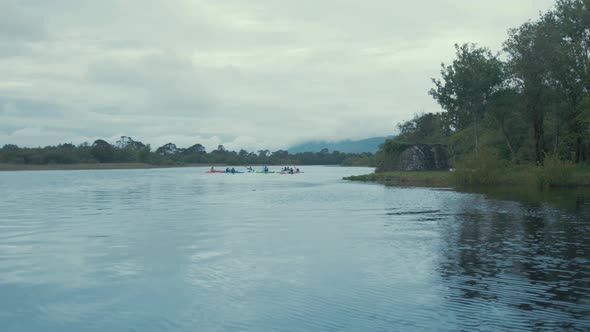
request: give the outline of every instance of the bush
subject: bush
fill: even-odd
[[[536,184],[540,187],[545,188],[559,186],[567,186],[572,184],[573,175],[576,169],[576,166],[574,162],[567,160],[562,160],[557,152],[546,155],[542,166],[537,167],[535,171],[535,178]]]
[[[454,179],[456,183],[463,184],[490,184],[498,182],[498,179],[502,173],[506,168],[506,163],[498,158],[496,152],[490,149],[484,149],[478,153],[480,154],[472,153],[468,155],[461,161],[457,163],[456,171],[454,173]]]

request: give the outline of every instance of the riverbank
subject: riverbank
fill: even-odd
[[[541,168],[531,167],[515,167],[501,170],[491,174],[476,176],[464,172],[438,171],[395,171],[346,177],[342,179],[351,181],[374,182],[397,186],[438,187],[459,187],[473,185],[530,187],[538,186],[543,187],[590,187],[590,169],[586,167],[577,167],[565,170],[545,170]]]
[[[208,164],[194,164],[172,165],[156,165],[144,163],[91,163],[69,164],[53,164],[41,165],[19,164],[12,164],[0,163],[0,171],[31,171],[54,170],[101,170],[124,169],[143,169],[166,168],[212,166]]]
[[[147,169],[170,168],[197,167],[213,167],[224,169],[227,167],[246,167],[245,165],[239,166],[233,165],[204,163],[194,164],[177,164],[159,165],[143,163],[90,163],[68,164],[52,164],[40,165],[22,164],[0,163],[0,171],[35,171],[58,170],[103,170],[126,169]],[[252,164],[247,166],[256,167],[261,167],[265,165]],[[325,165],[327,166],[354,167],[353,166]],[[297,165],[299,167],[314,166],[312,165]],[[277,165],[267,165],[270,167],[280,167]]]
[[[452,172],[444,171],[396,171],[392,172],[374,173],[364,175],[345,177],[343,180],[367,182],[376,182],[388,185],[409,186],[440,187],[451,187],[454,183],[452,178],[453,176]]]

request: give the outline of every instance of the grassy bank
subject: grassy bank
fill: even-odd
[[[391,172],[375,173],[364,175],[346,177],[343,179],[353,181],[374,182],[383,183],[388,185],[411,186],[445,187],[453,186],[453,176],[452,172],[444,171],[395,171]]]
[[[12,164],[0,163],[0,171],[23,171],[46,170],[98,170],[105,169],[103,170],[114,169],[144,169],[161,168],[184,167],[211,166],[207,164],[194,164],[172,165],[157,165],[142,163],[91,163],[69,164],[53,164],[41,165],[19,164]]]
[[[538,167],[524,166],[498,169],[491,174],[480,174],[476,171],[458,171],[454,172],[446,171],[398,171],[378,173],[356,176],[346,177],[345,180],[355,181],[376,182],[389,185],[408,186],[451,187],[458,187],[474,185],[497,186],[540,187],[590,187],[590,168],[581,166],[565,169],[553,169]]]

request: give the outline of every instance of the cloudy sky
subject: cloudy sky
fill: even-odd
[[[285,148],[292,144],[312,139],[355,139],[392,134],[396,123],[420,112],[439,111],[438,107],[427,93],[431,86],[430,78],[438,75],[440,63],[453,60],[453,43],[473,42],[499,50],[509,28],[517,26],[552,6],[554,0],[366,0],[55,0],[0,0],[0,145],[10,143],[22,146],[41,146],[63,142],[80,143],[102,137],[112,142],[122,135],[127,135],[156,147],[170,141],[184,147],[200,142],[210,150],[221,144],[231,149]]]

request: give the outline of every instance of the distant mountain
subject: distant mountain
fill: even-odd
[[[329,149],[330,152],[335,151],[345,152],[348,153],[377,152],[380,144],[384,143],[385,139],[392,138],[391,137],[377,137],[354,141],[352,140],[345,140],[332,142],[324,141],[312,141],[292,146],[287,151],[292,154],[303,152],[318,152],[325,148]]]

